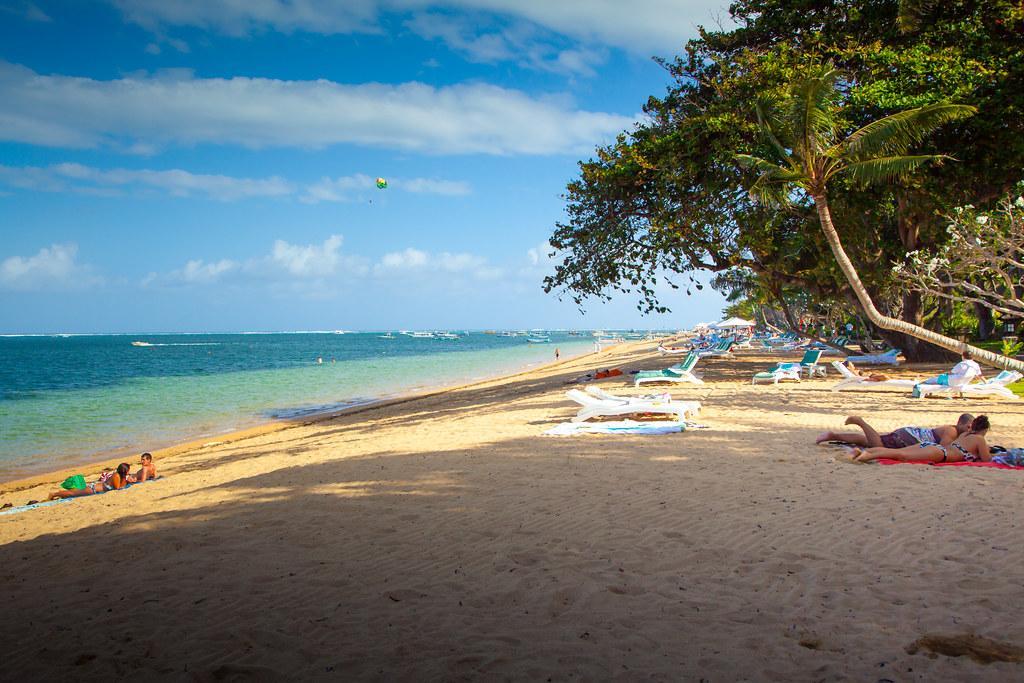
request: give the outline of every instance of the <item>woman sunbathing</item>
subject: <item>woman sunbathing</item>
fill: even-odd
[[[881,382],[889,380],[891,378],[883,373],[871,372],[866,372],[858,370],[851,361],[847,360],[842,363],[852,372],[852,373],[869,381],[874,382]]]
[[[102,473],[97,481],[86,485],[85,489],[57,490],[49,495],[48,500],[63,498],[86,496],[124,488],[129,482],[130,464],[122,463],[113,471],[108,470]]]
[[[880,458],[884,458],[907,462],[929,462],[933,463],[956,462],[986,462],[991,460],[991,453],[984,437],[990,426],[987,416],[981,415],[973,420],[968,431],[958,437],[947,446],[927,440],[916,445],[896,449],[881,447],[875,447],[864,449],[855,448],[850,451],[858,462],[869,462]]]

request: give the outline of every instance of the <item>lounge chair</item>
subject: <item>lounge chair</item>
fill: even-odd
[[[919,383],[919,380],[901,379],[890,379],[882,381],[872,381],[865,377],[859,376],[846,367],[844,361],[832,361],[831,364],[836,371],[844,378],[830,389],[834,392],[840,391],[845,388],[858,387],[892,386],[905,387],[912,387]]]
[[[997,396],[1013,400],[1020,399],[1017,395],[1009,389],[1008,385],[1015,383],[1024,377],[1021,372],[1004,370],[994,377],[979,383],[969,384],[962,386],[962,396],[967,397]]]
[[[804,356],[799,363],[787,362],[779,363],[776,368],[769,371],[756,373],[752,378],[752,385],[761,382],[770,382],[775,384],[783,380],[790,380],[801,381],[801,373],[806,370],[809,378],[818,366],[817,364],[822,352],[816,349],[810,349],[804,352]]]
[[[916,391],[919,398],[923,398],[929,395],[945,395],[951,399],[955,394],[964,397],[981,397],[996,396],[1016,401],[1019,397],[1009,389],[1008,385],[1020,380],[1024,375],[1016,371],[1003,370],[996,376],[978,383],[970,383],[946,385],[936,384],[915,384]]]
[[[882,353],[868,354],[857,356],[848,356],[846,359],[857,364],[868,365],[877,364],[898,365],[899,361],[898,357],[902,351],[894,348]]]
[[[660,345],[657,348],[661,355],[677,355],[687,353],[691,353],[689,349],[667,347]]]
[[[702,405],[699,401],[677,401],[672,399],[668,393],[637,396],[622,396],[610,393],[596,386],[590,385],[585,388],[586,392],[597,398],[608,401],[612,401],[642,403],[659,402],[663,403],[667,402],[682,407],[686,412],[687,416],[697,415]]]
[[[660,382],[673,383],[685,383],[704,384],[701,379],[692,374],[693,369],[699,360],[699,356],[695,353],[690,353],[682,362],[662,370],[638,372],[634,377],[634,387],[646,383],[656,383]]]
[[[697,352],[698,357],[727,357],[731,356],[731,348],[734,343],[730,340],[726,340],[721,342],[720,342],[713,348],[706,350]]]
[[[574,389],[566,392],[566,396],[582,406],[576,416],[572,418],[572,422],[581,422],[596,417],[612,417],[642,413],[661,414],[675,416],[678,421],[685,421],[688,409],[692,410],[691,402],[674,402],[670,400],[650,401],[617,398],[613,399],[604,399],[579,390]]]

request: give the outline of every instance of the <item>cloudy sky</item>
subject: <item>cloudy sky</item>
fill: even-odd
[[[700,300],[668,292],[669,316],[641,317],[632,299],[590,304],[582,317],[571,302],[541,293],[541,279],[552,270],[546,241],[565,210],[560,196],[582,158],[633,125],[647,96],[664,92],[668,79],[650,57],[674,55],[699,26],[725,20],[725,0],[445,0],[0,0],[0,333],[53,332],[539,327],[673,327],[717,316],[722,300],[705,288]],[[376,177],[388,178],[388,189],[377,189]]]

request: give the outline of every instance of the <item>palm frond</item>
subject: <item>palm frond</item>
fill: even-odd
[[[865,160],[876,155],[902,155],[912,146],[919,143],[936,129],[947,123],[972,116],[977,110],[974,106],[940,103],[919,108],[902,111],[888,116],[868,124],[846,138],[845,145],[849,157],[856,160]]]
[[[805,180],[805,176],[800,168],[792,167],[786,167],[752,155],[742,154],[735,154],[734,158],[741,167],[754,171],[758,174],[756,179],[749,189],[750,196],[759,203],[770,206],[781,206],[789,203],[789,192],[795,186],[802,186]]]
[[[759,97],[755,103],[755,111],[762,134],[766,139],[780,160],[789,160],[789,154],[785,146],[781,141],[776,133],[780,123],[778,113],[777,98]]]
[[[867,184],[874,184],[897,181],[906,178],[922,165],[932,162],[941,163],[941,161],[950,157],[943,155],[917,155],[913,156],[904,156],[882,157],[851,163],[842,168],[840,173],[848,176],[856,182]]]
[[[822,66],[807,78],[799,81],[794,85],[792,93],[792,121],[796,138],[801,141],[801,155],[806,156],[816,154],[823,146],[827,146],[833,137],[836,126],[835,103],[838,97],[836,83],[840,75],[837,70],[828,66]]]
[[[733,155],[733,159],[742,167],[756,172],[761,176],[767,176],[771,178],[778,178],[785,181],[790,181],[791,176],[797,175],[797,171],[792,168],[788,168],[754,155]]]
[[[755,182],[749,189],[750,196],[758,203],[764,206],[775,207],[783,207],[790,203],[789,196],[791,186],[786,184],[765,182],[767,183]]]

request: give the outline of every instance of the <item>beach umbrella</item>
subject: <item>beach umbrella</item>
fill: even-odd
[[[719,329],[742,328],[747,328],[754,327],[756,323],[755,322],[736,317],[732,317],[715,324],[714,327]]]

